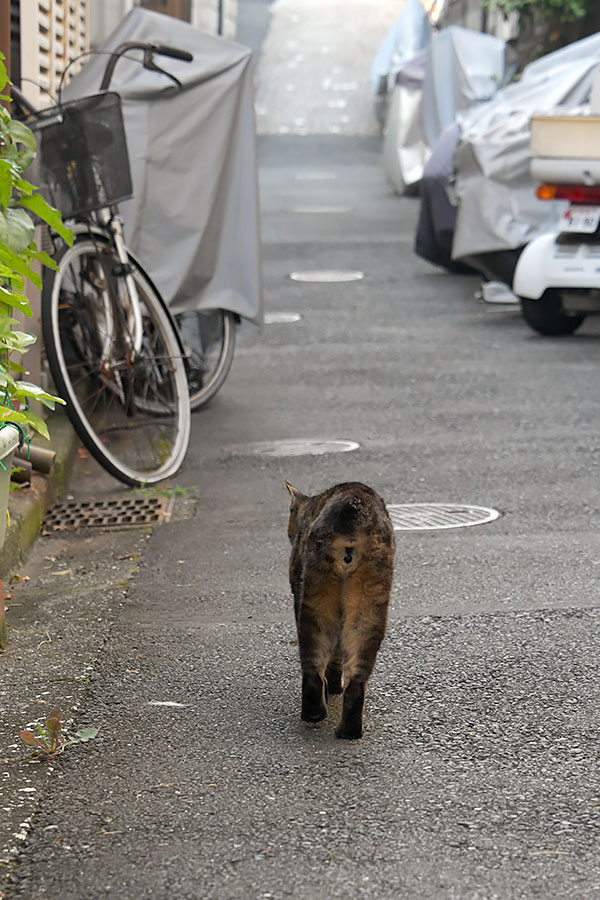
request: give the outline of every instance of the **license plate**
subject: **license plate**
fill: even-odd
[[[594,233],[596,230],[600,221],[600,207],[596,206],[587,206],[577,204],[570,205],[562,215],[559,224],[560,230],[568,232],[589,233]]]

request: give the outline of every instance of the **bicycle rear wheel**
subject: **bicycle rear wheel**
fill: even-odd
[[[234,356],[236,337],[236,315],[226,310],[217,309],[185,312],[176,317],[180,332],[188,353],[188,378],[191,409],[196,410],[208,402],[222,386],[231,368]]]
[[[136,351],[135,333],[139,336],[139,321],[119,262],[111,245],[100,237],[84,237],[63,252],[44,289],[42,316],[43,335],[50,369],[58,393],[66,402],[66,412],[84,445],[102,466],[116,478],[130,485],[152,484],[174,475],[181,466],[188,447],[190,430],[190,407],[185,365],[172,321],[151,281],[136,261],[130,257],[131,272],[137,288],[141,318],[141,347]]]

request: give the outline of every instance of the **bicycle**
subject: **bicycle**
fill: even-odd
[[[107,90],[118,59],[131,49],[143,49],[143,66],[161,72],[181,87],[176,77],[157,66],[155,54],[189,61],[193,58],[187,51],[146,43],[122,44],[110,58],[101,83],[101,93],[36,111],[17,90],[12,91],[28,114],[28,123],[39,135],[42,178],[53,201],[67,220],[73,220],[74,247],[61,246],[56,253],[58,268],[45,282],[42,300],[42,329],[50,371],[59,394],[67,401],[67,413],[82,442],[102,466],[119,480],[131,485],[152,484],[176,474],[182,463],[190,441],[190,376],[196,406],[206,402],[220,386],[231,363],[236,330],[226,341],[225,326],[216,362],[207,379],[206,361],[186,352],[178,327],[154,283],[125,244],[117,203],[133,195],[119,95]],[[222,312],[222,321],[231,325],[230,314]]]
[[[175,317],[186,352],[190,403],[192,411],[199,409],[215,396],[224,383],[233,363],[236,341],[236,331],[239,317],[230,311],[221,309],[209,309],[180,313]],[[108,90],[119,57],[131,49],[142,49],[144,53],[143,66],[168,76],[179,89],[182,84],[171,74],[155,65],[150,48],[156,49],[154,45],[134,42],[128,42],[118,47],[109,60],[99,90]],[[159,53],[167,49],[177,58],[188,60],[191,56],[184,51],[175,51],[171,48],[159,47]]]

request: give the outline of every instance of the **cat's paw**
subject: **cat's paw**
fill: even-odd
[[[340,722],[335,730],[335,737],[342,739],[358,739],[362,738],[364,731],[362,724],[352,724],[350,725]]]
[[[323,720],[327,714],[327,707],[323,707],[319,709],[314,708],[308,709],[302,709],[301,715],[301,719],[306,722],[314,724]]]

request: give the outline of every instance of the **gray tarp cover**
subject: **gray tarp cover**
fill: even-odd
[[[458,206],[452,253],[453,259],[467,259],[480,254],[519,248],[541,234],[555,227],[564,204],[538,200],[535,196],[535,184],[529,172],[530,117],[534,114],[581,106],[589,95],[595,68],[600,61],[600,34],[596,34],[549,54],[526,67],[519,81],[502,89],[487,103],[457,115],[462,134],[454,160],[455,190]]]
[[[453,123],[458,112],[485,101],[494,95],[505,75],[505,42],[499,38],[457,26],[451,26],[435,35],[426,50],[403,64],[398,73],[386,124],[386,133],[384,141],[384,168],[388,179],[398,193],[419,182],[423,174],[423,169],[438,138],[447,127]]]
[[[387,34],[378,51],[373,62],[370,73],[371,82],[375,93],[379,92],[381,79],[386,78],[388,82],[387,89],[390,93],[393,89],[396,73],[403,64],[428,45],[431,39],[431,26],[425,9],[420,0],[405,0],[404,7]]]
[[[425,49],[421,51],[402,66],[397,75],[391,102],[388,109],[383,141],[383,162],[385,175],[397,194],[402,194],[409,188],[419,183],[423,174],[423,170],[431,151],[424,134],[422,116],[423,83],[429,50]]]
[[[191,64],[165,57],[156,57],[157,63],[177,76],[184,86],[180,93],[172,93],[168,79],[126,59],[118,64],[110,87],[121,94],[135,198],[122,204],[127,244],[146,268],[174,313],[195,309],[224,308],[260,323],[262,316],[258,191],[251,52],[237,43],[203,33],[178,19],[135,7],[100,49],[112,50],[125,41],[146,41],[187,50],[195,56]],[[67,99],[98,92],[107,56],[94,56],[64,91]]]
[[[505,64],[505,42],[499,38],[457,26],[450,26],[437,34],[430,44],[423,89],[423,124],[426,137],[431,148],[444,130],[454,121],[457,112],[488,100],[494,95],[504,76]]]

